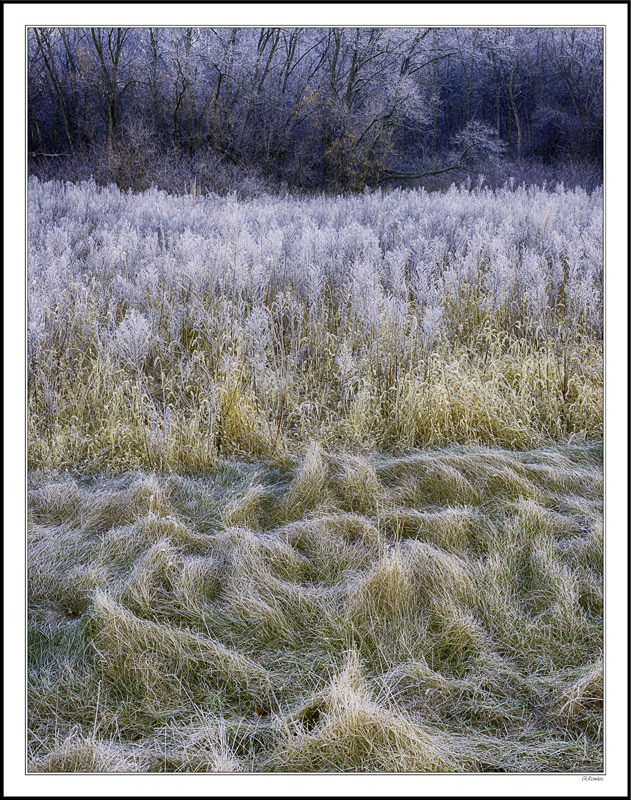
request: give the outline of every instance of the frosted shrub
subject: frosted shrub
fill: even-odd
[[[136,367],[143,361],[148,352],[151,342],[151,330],[148,322],[143,315],[132,309],[126,316],[117,328],[113,338],[114,347],[117,353],[126,364]]]
[[[443,314],[443,309],[438,306],[427,306],[424,313],[422,323],[422,328],[425,338],[429,341],[430,345],[438,333],[440,324]]]
[[[407,297],[408,291],[406,280],[406,274],[407,266],[410,260],[411,253],[408,248],[400,247],[384,254],[384,264],[386,272],[386,287],[391,293],[397,297]]]
[[[358,260],[353,263],[350,282],[351,309],[356,318],[367,325],[378,323],[379,315],[382,307],[383,287],[379,279],[379,274],[368,261]]]

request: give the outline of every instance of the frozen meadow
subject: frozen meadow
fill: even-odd
[[[88,182],[75,184],[28,179],[29,771],[59,772],[595,772],[602,770],[603,642],[602,615],[603,256],[601,191],[455,185],[445,192],[403,190],[332,196],[171,195],[154,189],[137,194]]]
[[[445,194],[414,191],[308,198],[265,196],[239,202],[234,196],[173,196],[154,190],[135,195],[92,184],[41,183],[34,178],[29,181],[28,296],[30,458],[33,466],[61,467],[194,469],[211,465],[218,454],[281,456],[300,453],[310,441],[367,452],[471,441],[521,448],[572,437],[599,439],[602,434],[602,350],[603,290],[602,193],[504,186],[500,191],[451,187]]]

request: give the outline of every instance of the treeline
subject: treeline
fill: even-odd
[[[505,178],[507,163],[516,177],[546,175],[562,168],[584,176],[598,175],[602,167],[603,98],[603,38],[599,28],[33,28],[28,31],[28,141],[30,170],[42,177],[93,178],[138,191],[153,185],[173,191],[221,191],[249,183],[303,189],[353,190],[395,182],[454,180],[474,171]]]

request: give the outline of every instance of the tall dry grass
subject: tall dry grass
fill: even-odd
[[[197,203],[153,191],[134,196],[88,184],[42,184],[33,179],[29,185],[29,312],[28,443],[31,469],[194,471],[211,467],[220,456],[282,459],[304,454],[313,439],[329,449],[345,449],[362,454],[460,442],[524,449],[569,439],[600,440],[603,422],[602,281],[602,205],[599,193],[528,190],[469,191],[453,187],[445,195],[410,192],[324,199],[270,198],[238,203],[232,198],[203,197]]]

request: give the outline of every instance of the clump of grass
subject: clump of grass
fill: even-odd
[[[449,607],[453,603],[461,604],[467,601],[472,592],[470,573],[470,564],[467,558],[449,553],[426,542],[415,539],[406,541],[404,545],[405,558],[414,577],[414,582],[419,597],[426,606],[439,612],[441,608]]]
[[[83,735],[75,727],[69,735],[46,755],[36,759],[31,763],[29,771],[34,772],[67,773],[126,773],[143,771],[143,759],[131,748],[109,741],[105,741]]]
[[[181,572],[178,555],[167,539],[161,539],[151,546],[136,563],[126,583],[121,599],[125,606],[138,615],[145,618],[154,618],[160,614],[160,610],[169,606],[175,591],[175,583]]]
[[[180,571],[174,586],[174,597],[182,608],[188,613],[193,620],[202,620],[210,603],[214,602],[219,596],[223,588],[222,573],[222,563],[217,559],[207,556],[193,556],[184,560]]]
[[[604,689],[603,662],[601,660],[593,665],[587,665],[576,680],[566,687],[556,701],[553,711],[554,718],[562,727],[578,730],[584,730],[586,724],[599,725],[603,707]]]
[[[345,580],[349,574],[366,569],[380,553],[384,541],[377,526],[369,519],[360,515],[347,512],[343,513],[333,513],[329,512],[310,519],[290,523],[282,527],[280,532],[288,543],[307,558],[313,580],[327,584],[334,584]]]
[[[327,691],[309,703],[281,733],[281,740],[272,758],[275,767],[284,771],[315,772],[319,771],[386,772],[425,772],[448,771],[453,763],[442,741],[432,736],[401,714],[394,713],[375,701],[366,685],[358,655],[352,650],[343,669],[332,681]]]
[[[137,538],[144,544],[152,544],[161,540],[167,540],[177,546],[183,546],[193,548],[202,548],[208,541],[193,530],[189,526],[169,512],[166,516],[162,516],[152,511],[138,519],[134,526]]]
[[[156,772],[156,768],[176,772],[199,773],[233,773],[244,771],[244,766],[235,751],[235,739],[228,734],[224,720],[206,713],[198,712],[190,726],[183,726],[165,731],[166,737],[156,737],[149,769]],[[165,750],[164,739],[168,741],[168,750]]]
[[[395,547],[380,558],[371,570],[361,575],[357,580],[356,585],[351,585],[349,593],[348,610],[349,620],[354,627],[365,625],[373,625],[375,621],[386,620],[395,625],[412,615],[417,605],[416,588],[410,566],[398,547]]]
[[[245,655],[235,651],[207,636],[202,636],[191,631],[139,618],[128,609],[103,592],[95,592],[92,622],[94,629],[93,638],[104,676],[110,681],[122,688],[126,682],[150,692],[161,693],[182,689],[184,684],[191,685],[191,681],[209,681],[216,686],[228,681],[245,688],[252,686],[267,689],[268,681],[266,670]]]
[[[368,515],[375,514],[384,498],[384,493],[375,468],[366,457],[358,456],[348,456],[340,460],[340,477],[335,482],[342,495],[343,503],[354,512]]]
[[[436,510],[422,511],[405,507],[395,506],[382,511],[379,517],[380,521],[395,539],[417,538],[423,541],[431,543],[448,552],[458,553],[468,550],[484,550],[487,538],[493,534],[488,529],[488,524],[482,515],[476,514],[472,506],[450,506]]]
[[[226,525],[252,527],[257,528],[261,527],[261,519],[264,515],[266,501],[269,501],[269,494],[265,487],[256,484],[248,487],[244,493],[234,498],[226,507],[223,514],[223,520]]]
[[[310,443],[308,448],[286,496],[284,504],[289,516],[298,516],[317,505],[322,504],[327,498],[327,488],[329,477],[329,468],[321,444],[315,440]]]

